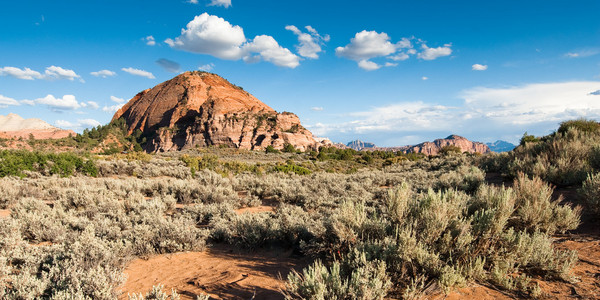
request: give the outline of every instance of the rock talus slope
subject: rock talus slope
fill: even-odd
[[[113,117],[112,121],[122,118],[126,121],[129,134],[140,133],[147,138],[146,151],[157,152],[183,150],[199,146],[222,145],[245,149],[263,149],[270,145],[280,150],[287,143],[294,145],[297,149],[304,150],[318,146],[310,131],[304,128],[295,114],[287,112],[279,113],[239,87],[232,84],[216,74],[197,72],[186,72],[154,87],[140,92],[118,111]]]

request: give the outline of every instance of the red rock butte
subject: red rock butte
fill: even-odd
[[[304,128],[295,114],[287,112],[279,113],[236,85],[215,74],[195,71],[181,74],[152,88],[138,93],[113,116],[113,121],[123,117],[127,126],[128,133],[132,134],[138,130],[149,139],[144,150],[151,152],[158,152],[182,150],[200,146],[221,145],[245,149],[263,149],[270,145],[277,149],[283,148],[285,144],[290,144],[300,150],[304,150],[318,146],[310,131]]]

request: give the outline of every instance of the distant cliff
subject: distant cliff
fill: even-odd
[[[359,151],[365,149],[374,148],[376,147],[375,144],[358,140],[354,140],[354,141],[349,142],[345,145],[348,147],[355,150]]]

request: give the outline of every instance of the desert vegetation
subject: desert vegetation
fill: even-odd
[[[583,120],[562,124],[556,134],[525,142],[511,153],[480,156],[460,153],[450,148],[437,157],[377,151],[367,152],[329,148],[301,153],[289,147],[284,151],[253,151],[218,148],[205,148],[162,155],[120,150],[94,154],[86,151],[55,153],[16,151],[0,151],[0,208],[10,210],[10,216],[0,219],[0,299],[114,299],[122,295],[123,269],[134,258],[185,251],[199,251],[216,244],[228,244],[251,252],[272,246],[290,250],[313,261],[305,269],[292,271],[285,279],[282,296],[288,299],[381,299],[385,297],[416,299],[432,288],[444,292],[476,282],[494,287],[516,297],[539,297],[544,294],[538,280],[573,282],[572,269],[578,261],[577,251],[554,247],[555,235],[576,229],[581,221],[582,209],[553,196],[554,185],[577,185],[589,211],[599,213],[600,194],[598,132]],[[131,299],[178,299],[178,293],[158,286],[143,295],[130,295]],[[500,172],[510,181],[506,186],[485,183],[486,172]],[[109,134],[101,129],[73,138],[89,145],[96,136]],[[268,205],[274,210],[260,213],[238,213],[240,208]]]

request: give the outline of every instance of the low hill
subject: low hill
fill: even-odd
[[[153,152],[173,151],[213,145],[258,150],[270,146],[281,150],[285,144],[290,144],[301,150],[317,147],[318,143],[313,137],[311,132],[304,128],[295,114],[287,112],[279,113],[238,86],[232,84],[216,74],[195,71],[186,72],[156,86],[139,93],[117,112],[113,117],[112,122],[122,118],[125,122],[128,134],[143,136],[148,140],[143,146],[146,151]]]
[[[29,119],[25,119],[14,113],[10,113],[6,116],[0,115],[0,138],[4,138],[8,139],[15,138],[28,138],[33,137],[36,139],[58,139],[70,136],[75,136],[75,132],[71,130],[65,130],[55,127],[40,119],[33,118]]]

